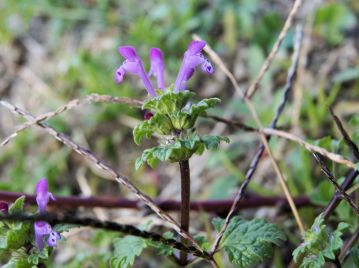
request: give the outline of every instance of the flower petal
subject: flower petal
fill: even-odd
[[[40,251],[44,248],[44,239],[45,235],[49,235],[50,234],[52,230],[50,225],[47,222],[43,221],[38,221],[34,223],[34,228],[36,244]]]
[[[207,42],[201,41],[192,41],[189,45],[187,51],[188,54],[190,55],[194,55],[201,52],[204,47],[205,47],[206,43]]]
[[[205,58],[203,63],[201,65],[201,69],[205,72],[209,74],[212,74],[214,72],[214,68],[212,64]]]
[[[150,55],[151,67],[148,75],[154,75],[157,79],[157,87],[161,89],[164,89],[165,87],[164,74],[164,68],[163,55],[162,51],[158,48],[151,48],[150,51]]]
[[[55,247],[57,244],[57,242],[61,237],[57,232],[52,230],[49,235],[49,236],[47,240],[47,244],[51,247]]]
[[[136,51],[134,47],[126,45],[118,48],[119,53],[126,59],[133,61],[139,58]]]
[[[49,197],[48,187],[48,183],[45,177],[37,183],[36,188],[36,199],[37,203],[40,213],[44,213],[46,211],[46,207],[49,201]]]

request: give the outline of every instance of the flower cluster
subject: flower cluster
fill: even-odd
[[[44,240],[47,236],[47,242],[46,240],[48,246],[53,247],[57,245],[57,241],[61,238],[59,234],[51,228],[50,224],[44,221],[36,221],[34,224],[35,237],[37,246],[41,251],[44,247]],[[47,204],[50,199],[55,200],[54,196],[48,190],[48,181],[44,178],[37,183],[36,188],[36,200],[40,213],[45,213]]]
[[[119,53],[126,59],[116,71],[115,80],[118,84],[122,82],[126,73],[131,73],[140,77],[148,93],[151,97],[155,97],[157,95],[155,90],[151,83],[149,77],[153,75],[157,80],[157,88],[164,91],[166,88],[164,74],[165,68],[162,51],[158,48],[151,48],[150,53],[150,59],[151,65],[150,70],[147,75],[141,59],[138,55],[135,49],[131,46],[122,46],[118,48]],[[214,71],[213,66],[201,52],[206,44],[204,41],[192,41],[189,45],[187,51],[185,52],[181,67],[178,74],[174,85],[173,92],[177,93],[181,91],[185,91],[187,82],[193,75],[196,68],[200,65],[202,70],[211,75]]]

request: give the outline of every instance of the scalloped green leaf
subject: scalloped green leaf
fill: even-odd
[[[324,219],[321,213],[315,220],[311,228],[304,233],[304,241],[294,250],[292,254],[296,263],[302,259],[301,267],[322,267],[325,263],[325,258],[333,260],[335,259],[335,254],[339,251],[343,244],[341,237],[343,233],[349,226],[349,225],[343,222],[338,224],[337,229],[333,232],[329,232],[324,223]]]
[[[116,239],[114,243],[114,257],[111,258],[110,263],[110,268],[125,268],[129,267],[133,265],[136,257],[140,255],[147,246],[146,240],[142,238],[134,236],[129,236],[131,235]]]
[[[146,162],[152,167],[156,167],[160,161],[165,161],[176,162],[189,159],[193,154],[201,155],[205,149],[216,149],[221,141],[229,142],[228,138],[220,136],[206,136],[192,135],[186,138],[177,138],[170,143],[165,145],[161,145],[145,150],[140,158],[137,159],[135,165],[136,169],[138,169]]]
[[[171,121],[170,118],[165,115],[159,114],[154,114],[151,118],[151,119],[144,121],[136,126],[133,131],[134,142],[138,145],[139,144],[140,144],[143,139],[148,138],[146,139],[151,138],[154,133],[158,133],[162,135],[167,135],[171,133],[173,129],[173,126]]]
[[[176,93],[169,91],[168,92],[148,100],[144,103],[143,108],[144,109],[148,109],[160,114],[166,114],[173,113],[177,111],[180,111],[186,104],[189,100],[191,98],[195,95],[193,92],[188,91]]]
[[[17,198],[15,202],[9,207],[9,214],[14,214],[23,212],[24,204],[25,200],[25,196],[20,196],[22,197]]]
[[[260,219],[255,219],[248,221],[237,216],[231,220],[224,234],[219,246],[219,250],[224,249],[228,255],[230,261],[239,267],[250,267],[264,261],[264,260],[273,256],[273,245],[280,245],[286,238],[283,232],[275,225]],[[217,218],[213,220],[214,227],[219,231],[225,220]]]

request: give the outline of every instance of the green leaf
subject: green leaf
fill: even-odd
[[[358,172],[359,171],[359,162],[355,164],[355,168]]]
[[[189,91],[179,92],[180,93],[175,93],[170,90],[168,90],[168,91],[154,98],[152,98],[144,103],[143,108],[143,109],[147,109],[151,110],[156,113],[163,114],[167,115],[168,114],[180,111],[194,95],[194,93]]]
[[[147,246],[146,240],[142,238],[134,236],[124,236],[126,237],[116,239],[114,243],[114,254],[115,256],[111,258],[110,263],[110,268],[126,268],[132,266],[134,262],[137,255],[138,257]]]
[[[335,259],[335,255],[343,245],[343,242],[341,238],[343,231],[347,229],[349,225],[345,223],[340,223],[335,231],[331,233],[329,232],[324,224],[324,219],[321,213],[315,220],[311,228],[304,233],[304,241],[293,252],[293,256],[296,263],[303,257],[303,259],[300,267],[322,267],[325,263],[325,258],[333,260]]]
[[[147,163],[153,168],[157,166],[160,161],[176,162],[189,159],[193,154],[201,155],[205,149],[216,149],[221,141],[229,142],[228,138],[220,136],[206,136],[192,135],[185,138],[175,138],[167,144],[151,148],[144,151],[141,157],[136,160],[135,167],[137,169],[141,167],[143,163]]]
[[[7,232],[6,237],[6,245],[7,249],[17,249],[23,246],[24,244],[30,240],[30,231],[31,227],[30,223],[22,222],[18,222],[13,226],[12,226],[10,230]]]
[[[81,225],[71,224],[57,224],[53,227],[53,231],[54,230],[59,233],[67,232],[73,228],[79,228],[80,226]]]
[[[148,245],[154,248],[155,248],[159,255],[171,256],[174,252],[174,249],[170,246],[158,242],[150,241],[152,240],[147,240]],[[167,239],[175,239],[174,235],[173,233],[168,231],[163,234],[163,237]]]
[[[286,239],[284,233],[277,227],[274,224],[268,223],[260,219],[254,219],[250,221],[245,220],[239,217],[234,217],[230,222],[224,234],[219,246],[219,250],[224,249],[227,253],[230,261],[234,264],[238,265],[238,267],[251,267],[263,261],[267,258],[271,258],[273,254],[273,244],[278,245]],[[213,224],[218,231],[223,224],[224,220],[217,218],[213,220]]]
[[[22,196],[17,199],[16,200],[9,208],[9,214],[12,214],[21,213],[23,210],[25,200],[25,196]]]

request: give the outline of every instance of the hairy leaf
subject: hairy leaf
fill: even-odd
[[[114,253],[115,256],[111,258],[110,265],[111,268],[125,268],[129,267],[133,265],[136,257],[140,255],[147,246],[146,240],[142,238],[134,236],[127,236],[117,239],[114,243],[115,248]]]
[[[12,214],[21,213],[23,210],[25,200],[25,196],[20,196],[22,197],[17,198],[15,202],[9,207],[9,214]]]
[[[343,242],[341,238],[343,231],[347,229],[349,225],[345,223],[339,223],[336,230],[333,232],[329,232],[324,224],[324,219],[321,213],[315,220],[311,228],[305,232],[304,237],[304,241],[293,252],[294,261],[298,262],[303,256],[303,259],[300,267],[322,267],[325,263],[325,258],[333,260],[335,259],[335,255],[343,245]]]
[[[231,262],[239,267],[251,267],[263,261],[267,258],[271,258],[273,254],[273,244],[278,245],[286,239],[284,233],[277,227],[274,224],[268,223],[260,219],[254,219],[250,221],[245,220],[239,217],[234,217],[230,222],[224,234],[219,247],[219,250],[223,249],[226,251]],[[216,229],[219,230],[223,224],[224,220],[217,218],[213,222]]]
[[[177,138],[165,145],[161,145],[145,150],[140,158],[137,159],[135,165],[137,170],[141,165],[145,163],[149,164],[152,168],[156,167],[160,161],[176,162],[189,159],[193,154],[201,155],[205,149],[216,149],[221,141],[229,142],[229,139],[227,137],[217,136],[206,136],[192,135],[186,138]]]

